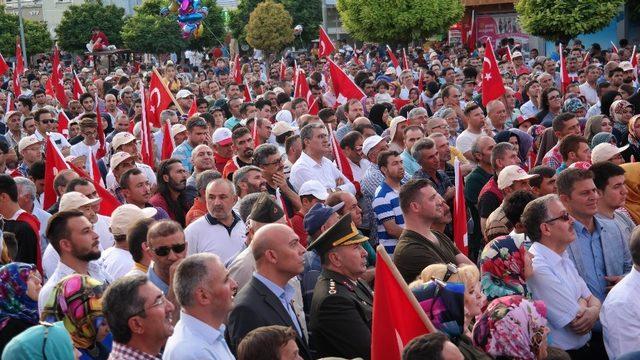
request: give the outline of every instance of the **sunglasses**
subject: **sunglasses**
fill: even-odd
[[[564,222],[570,221],[571,217],[569,214],[570,213],[564,213],[564,214],[555,218],[550,219],[543,222],[548,224],[550,223],[558,220],[562,220]]]
[[[55,123],[53,122],[56,122],[52,119],[44,119],[39,121],[43,124]]]
[[[164,246],[156,248],[151,248],[152,251],[158,256],[165,256],[169,255],[170,251],[172,251],[176,254],[179,254],[183,252],[186,248],[186,243],[181,243],[183,244],[177,244],[169,246]]]

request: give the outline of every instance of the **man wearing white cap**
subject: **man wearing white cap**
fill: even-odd
[[[293,166],[290,175],[290,181],[294,188],[299,190],[304,182],[314,179],[319,181],[325,189],[340,189],[355,194],[356,190],[355,187],[348,178],[338,170],[335,164],[325,157],[330,151],[330,144],[326,127],[322,124],[310,124],[301,129],[300,135],[303,146],[303,153]]]
[[[391,122],[389,130],[390,139],[389,146],[389,150],[396,151],[401,154],[404,149],[404,130],[408,125],[407,119],[402,116],[396,116]]]
[[[191,91],[184,89],[178,91],[176,95],[176,99],[178,104],[182,109],[185,113],[189,110],[191,106],[193,101],[195,101],[194,96],[194,95]]]
[[[291,225],[294,231],[299,236],[301,244],[307,244],[307,239],[308,235],[304,226],[304,217],[315,204],[322,203],[328,198],[329,194],[319,181],[315,180],[309,180],[302,185],[298,193],[299,193],[301,205],[301,209],[294,214],[291,219]]]
[[[505,198],[498,208],[491,213],[487,219],[483,234],[487,243],[498,235],[495,234],[505,234],[509,232],[508,220],[503,210],[507,195],[518,190],[531,191],[529,180],[539,176],[538,174],[529,174],[518,165],[509,165],[502,170],[498,176],[498,187],[503,194]]]
[[[100,261],[105,271],[115,280],[125,275],[134,268],[135,264],[132,256],[128,249],[128,244],[126,240],[128,230],[133,224],[139,220],[147,218],[151,218],[157,213],[156,209],[152,207],[142,208],[132,204],[124,204],[115,209],[111,216],[110,229],[113,234],[115,241],[115,245],[103,251]]]
[[[619,148],[614,145],[610,143],[601,143],[594,147],[591,151],[591,163],[594,164],[598,162],[604,162],[608,161],[613,163],[617,165],[621,165],[625,163],[622,153],[629,147],[629,144]]]
[[[519,51],[514,51],[511,57],[515,67],[516,73],[517,75],[526,74],[530,73],[531,72],[529,68],[525,65],[523,56],[521,52]]]
[[[187,138],[187,129],[185,125],[179,123],[171,126],[170,133],[174,141],[175,146],[178,146],[184,142]]]
[[[153,169],[149,165],[135,161],[138,159],[138,150],[135,136],[128,132],[120,132],[114,136],[111,145],[112,150],[114,154],[120,152],[127,153],[133,157],[135,162],[135,167],[139,168],[147,177],[153,190],[157,183],[156,175]],[[119,177],[114,177],[113,168],[112,166],[106,177],[106,185],[108,189],[113,189],[117,187],[119,181]]]
[[[272,132],[275,138],[275,142],[276,142],[281,154],[285,154],[286,150],[285,143],[287,138],[294,134],[295,130],[292,126],[287,123],[282,121],[278,121],[273,125]]]
[[[136,167],[135,160],[131,154],[121,151],[112,155],[110,161],[110,168],[115,180],[117,181],[113,183],[112,187],[108,188],[116,197],[121,203],[124,203],[124,198],[122,197],[121,190],[119,184],[120,179],[122,175],[128,170]]]
[[[34,135],[24,137],[19,141],[18,148],[18,152],[22,157],[22,161],[18,166],[10,175],[14,177],[17,176],[30,177],[29,168],[36,162],[42,160],[42,141],[37,138],[34,133]]]
[[[215,130],[212,136],[213,148],[215,150],[214,157],[215,167],[218,172],[222,173],[225,166],[228,162],[233,157],[234,151],[232,145],[232,131],[225,127],[222,127]]]

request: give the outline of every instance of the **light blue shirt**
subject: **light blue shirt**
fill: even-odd
[[[217,329],[186,313],[181,310],[180,320],[176,323],[173,334],[168,338],[163,355],[163,360],[198,360],[202,359],[229,360],[234,360],[235,358],[231,352],[224,338],[225,328],[224,323]]]
[[[148,270],[147,276],[150,282],[157,286],[163,293],[165,295],[167,295],[169,291],[169,285],[164,282],[155,272],[153,266],[150,266]]]
[[[405,172],[407,176],[411,177],[415,174],[414,173],[421,169],[421,167],[412,155],[405,149],[400,155],[403,161],[403,165]]]
[[[234,127],[240,123],[240,120],[232,116],[233,117],[231,117],[225,121],[224,126],[225,127],[231,130],[233,130]]]
[[[547,317],[550,330],[551,345],[566,350],[579,349],[589,341],[591,334],[579,335],[570,329],[569,324],[576,316],[580,308],[578,302],[580,298],[587,299],[592,295],[584,280],[580,277],[574,264],[570,259],[566,251],[561,256],[541,243],[535,241],[529,250],[534,255],[533,262],[533,275],[527,279],[527,285],[535,300],[543,300],[547,308]]]
[[[265,277],[261,275],[256,272],[254,272],[253,276],[262,283],[278,298],[289,315],[291,319],[294,324],[299,335],[303,338],[305,338],[301,331],[299,321],[292,306],[292,302],[295,297],[295,289],[291,285],[287,283],[283,289]]]
[[[576,243],[579,247],[581,256],[583,260],[584,271],[582,276],[592,294],[598,298],[601,302],[605,299],[607,282],[604,278],[606,274],[605,264],[603,250],[601,240],[601,226],[598,220],[594,219],[594,232],[590,234],[586,227],[577,220],[574,223],[574,229],[576,233]]]
[[[193,167],[191,160],[191,155],[194,148],[191,145],[187,139],[175,148],[172,154],[172,158],[178,158],[188,172],[188,173],[192,173]]]

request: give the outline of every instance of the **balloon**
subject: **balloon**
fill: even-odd
[[[302,33],[303,29],[303,26],[299,24],[294,27],[294,35],[298,36]]]
[[[203,31],[203,26],[202,21],[208,14],[208,8],[205,6],[201,6],[201,0],[171,0],[169,7],[163,7],[160,11],[161,16],[166,16],[170,14],[176,14],[176,19],[182,31],[182,38],[187,39],[193,35],[196,38],[202,37]]]

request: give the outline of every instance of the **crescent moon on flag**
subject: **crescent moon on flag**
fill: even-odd
[[[487,63],[490,71],[490,68],[491,70],[492,65],[490,61],[487,57],[484,57],[483,62],[483,63]]]
[[[149,97],[150,101],[153,97],[155,93],[156,97],[156,102],[155,106],[156,108],[159,107],[160,103],[160,97],[159,90],[158,88],[154,88],[151,92],[151,93]]]

